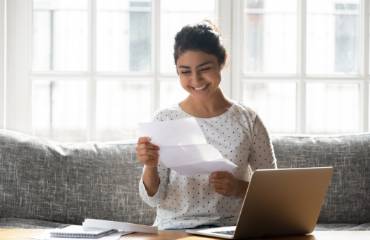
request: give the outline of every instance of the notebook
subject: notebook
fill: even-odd
[[[115,229],[106,229],[88,228],[84,228],[81,226],[73,225],[72,225],[65,227],[65,228],[52,230],[50,233],[50,237],[57,238],[90,238],[95,239],[112,234],[119,232]]]

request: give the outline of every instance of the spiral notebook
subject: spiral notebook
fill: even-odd
[[[116,229],[106,229],[88,228],[84,228],[81,226],[73,225],[71,225],[61,229],[56,229],[50,232],[50,237],[55,238],[83,238],[96,239],[118,232]]]

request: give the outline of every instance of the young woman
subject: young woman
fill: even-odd
[[[177,105],[160,111],[155,115],[155,121],[164,121],[190,117],[195,117],[209,143],[216,147],[224,157],[235,163],[238,167],[232,174],[228,172],[214,172],[209,175],[200,175],[193,177],[188,177],[180,175],[160,164],[159,147],[151,143],[149,138],[144,136],[139,138],[136,149],[137,159],[144,165],[142,177],[139,186],[140,195],[145,202],[158,210],[154,225],[162,229],[194,228],[204,226],[220,226],[235,225],[242,202],[252,171],[257,169],[276,168],[276,162],[270,140],[267,131],[258,115],[249,108],[226,98],[220,88],[221,72],[226,62],[226,51],[222,44],[220,35],[216,28],[211,22],[206,21],[198,24],[185,26],[176,34],[174,49],[174,60],[181,85],[190,95]]]

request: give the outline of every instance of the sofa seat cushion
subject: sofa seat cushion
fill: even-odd
[[[46,228],[61,228],[67,226],[67,224],[59,223],[50,221],[46,221],[34,219],[9,218],[0,218],[0,228],[24,228],[33,229],[37,228],[41,229]],[[353,224],[338,223],[334,224],[319,224],[315,227],[315,231],[370,231],[370,223],[360,224]]]
[[[329,224],[319,224],[315,227],[315,231],[370,231],[370,223],[358,224],[353,224],[337,223],[333,224],[327,223]]]
[[[59,223],[50,221],[46,221],[34,219],[11,218],[10,218],[0,218],[0,228],[27,228],[31,229],[38,228],[59,228],[67,226],[66,224]]]

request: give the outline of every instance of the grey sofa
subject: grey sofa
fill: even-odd
[[[141,167],[135,159],[135,145],[131,143],[99,143],[63,144],[44,140],[34,137],[10,131],[0,130],[0,227],[20,227],[33,228],[58,227],[68,224],[80,224],[84,218],[96,218],[147,224],[152,224],[154,219],[155,211],[143,203],[138,194],[138,183],[141,172]],[[331,185],[321,212],[317,229],[354,230],[370,230],[370,133],[354,135],[322,137],[302,136],[285,136],[272,138],[279,167],[287,167],[334,166],[334,173]]]

